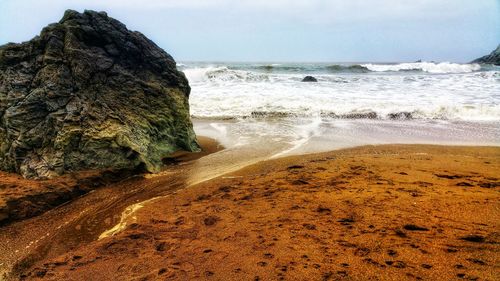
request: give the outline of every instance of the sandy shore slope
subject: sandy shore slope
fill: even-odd
[[[500,276],[500,236],[499,229],[500,207],[500,147],[457,147],[414,145],[386,145],[382,146],[368,146],[319,154],[278,159],[259,163],[225,176],[184,189],[154,201],[135,213],[135,222],[113,236],[89,243],[67,254],[38,262],[31,271],[25,273],[28,279],[69,280],[183,280],[196,279],[219,280],[438,280],[498,280]]]
[[[97,239],[102,232],[119,223],[123,212],[128,206],[159,196],[169,194],[178,189],[186,186],[185,178],[193,173],[190,172],[202,157],[222,149],[219,143],[212,139],[200,137],[198,139],[204,150],[198,153],[184,153],[180,152],[165,160],[164,172],[153,175],[148,174],[112,173],[107,171],[81,172],[43,181],[25,180],[14,174],[0,172],[0,280],[8,279],[11,272],[29,268],[40,260],[56,257]],[[7,221],[13,217],[18,220],[1,226],[2,222]],[[18,280],[18,275],[14,274],[11,279]]]

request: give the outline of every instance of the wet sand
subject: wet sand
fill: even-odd
[[[56,257],[97,239],[101,233],[120,222],[122,212],[129,206],[152,198],[170,193],[177,189],[185,187],[188,172],[201,157],[219,151],[224,148],[212,138],[199,137],[198,141],[203,148],[202,152],[188,154],[180,152],[167,159],[164,171],[151,177],[150,175],[136,175],[125,177],[120,181],[96,189],[88,190],[86,194],[79,197],[75,196],[73,200],[62,204],[40,215],[4,226],[0,228],[0,280],[9,279],[18,280],[18,275],[9,276],[11,272],[21,271],[42,260]],[[63,189],[69,191],[82,185],[77,179],[92,180],[98,173],[92,172],[77,175],[65,176],[51,180],[41,181],[35,181],[25,180],[14,174],[1,173],[0,183],[5,187],[1,191],[3,201],[8,197],[22,198],[27,197],[33,194],[47,194],[47,187],[59,190]],[[18,209],[23,210],[21,205]]]
[[[107,215],[92,215],[93,224],[102,224],[86,237],[79,237],[72,248],[66,239],[79,231],[67,232],[64,237],[53,236],[59,243],[51,244],[46,255],[29,264],[18,264],[16,274],[28,279],[65,280],[185,280],[196,279],[219,280],[380,280],[500,280],[500,235],[499,231],[500,205],[500,148],[416,145],[384,145],[353,148],[318,154],[296,156],[260,162],[241,169],[231,166],[232,173],[220,176],[216,173],[180,180],[166,192],[157,192],[156,199],[141,203],[137,196],[151,188],[167,190],[163,186],[173,178],[163,174],[127,182],[128,189],[142,185],[140,192],[134,192],[135,199],[112,207],[121,211],[133,201],[142,204],[124,219],[124,227],[101,237],[102,232],[116,226],[122,217],[118,214],[106,224]],[[42,218],[53,211],[41,216],[0,231],[0,241],[12,251],[18,240],[5,243],[16,231],[25,236],[23,224],[46,223],[48,218],[55,219],[58,215]],[[194,161],[200,170],[207,170],[212,160],[222,152]],[[71,228],[84,227],[90,223],[73,221]],[[96,201],[85,201],[93,192],[81,200],[92,206]],[[199,180],[207,175],[208,181]]]

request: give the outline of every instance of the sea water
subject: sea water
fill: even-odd
[[[500,67],[490,65],[424,62],[403,63],[230,63],[184,62],[177,65],[186,74],[192,89],[190,97],[191,112],[197,133],[214,137],[229,147],[264,145],[277,145],[275,156],[320,151],[365,144],[408,143],[489,145],[500,145]],[[300,82],[307,75],[315,77],[319,82]]]

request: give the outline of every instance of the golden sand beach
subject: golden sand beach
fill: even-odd
[[[100,280],[117,278],[121,280],[295,280],[496,280],[500,277],[498,265],[500,261],[498,223],[500,215],[499,195],[500,149],[496,147],[477,147],[410,145],[365,146],[323,153],[295,156],[260,162],[231,173],[164,195],[144,204],[130,216],[125,227],[107,237],[82,243],[65,253],[49,255],[38,260],[27,270],[18,266],[19,274],[28,279],[65,280]],[[144,184],[157,176],[134,183]]]

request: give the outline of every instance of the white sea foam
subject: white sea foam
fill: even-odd
[[[277,158],[289,154],[303,146],[309,142],[312,138],[321,135],[321,126],[323,122],[321,118],[314,118],[308,123],[301,125],[300,124],[296,125],[293,131],[294,133],[293,139],[289,142],[291,146],[271,156],[271,158]]]
[[[191,86],[190,108],[197,134],[217,138],[228,150],[237,149],[252,151],[254,147],[264,148],[268,157],[280,157],[288,155],[322,151],[365,144],[404,143],[467,144],[498,145],[500,141],[500,68],[470,64],[437,63],[377,64],[354,65],[332,64],[275,64],[209,63],[187,64],[181,68],[185,73]],[[300,81],[309,74],[318,79],[319,83],[305,83]]]
[[[423,72],[394,72],[346,73],[332,74],[325,71],[312,74],[318,79],[320,83],[306,83],[300,82],[302,78],[311,73],[289,73],[285,72],[269,73],[246,70],[239,65],[237,70],[227,65],[188,67],[184,70],[192,88],[190,99],[192,116],[198,118],[287,117],[313,117],[360,118],[375,117],[380,119],[397,118],[456,120],[500,120],[500,71],[496,69],[486,71],[466,72],[477,68],[477,65],[440,64],[431,64],[443,71],[447,68],[454,71],[463,68],[463,73],[454,73],[438,74]],[[390,67],[410,69],[416,65],[426,69],[428,63],[369,66],[384,69]]]
[[[425,62],[419,62],[415,63],[388,64],[362,64],[361,66],[365,67],[371,71],[381,72],[392,71],[405,71],[418,70],[431,73],[467,73],[477,71],[481,69],[481,66],[478,64],[461,64],[445,62],[441,63]]]
[[[480,122],[433,120],[415,120],[411,122],[392,120],[357,120],[310,118],[278,119],[267,119],[217,120],[217,130],[213,125],[214,121],[200,120],[194,120],[194,128],[197,134],[211,137],[217,139],[226,147],[226,151],[237,149],[255,157],[265,155],[270,158],[276,158],[290,155],[326,151],[342,148],[371,144],[404,143],[414,143],[466,145],[500,145],[500,127],[497,122]]]
[[[220,82],[239,81],[243,82],[262,81],[269,81],[269,76],[265,74],[258,73],[249,71],[235,70],[231,70],[224,66],[218,67],[208,67],[188,69],[184,70],[184,71],[190,82],[194,83],[199,82]]]

